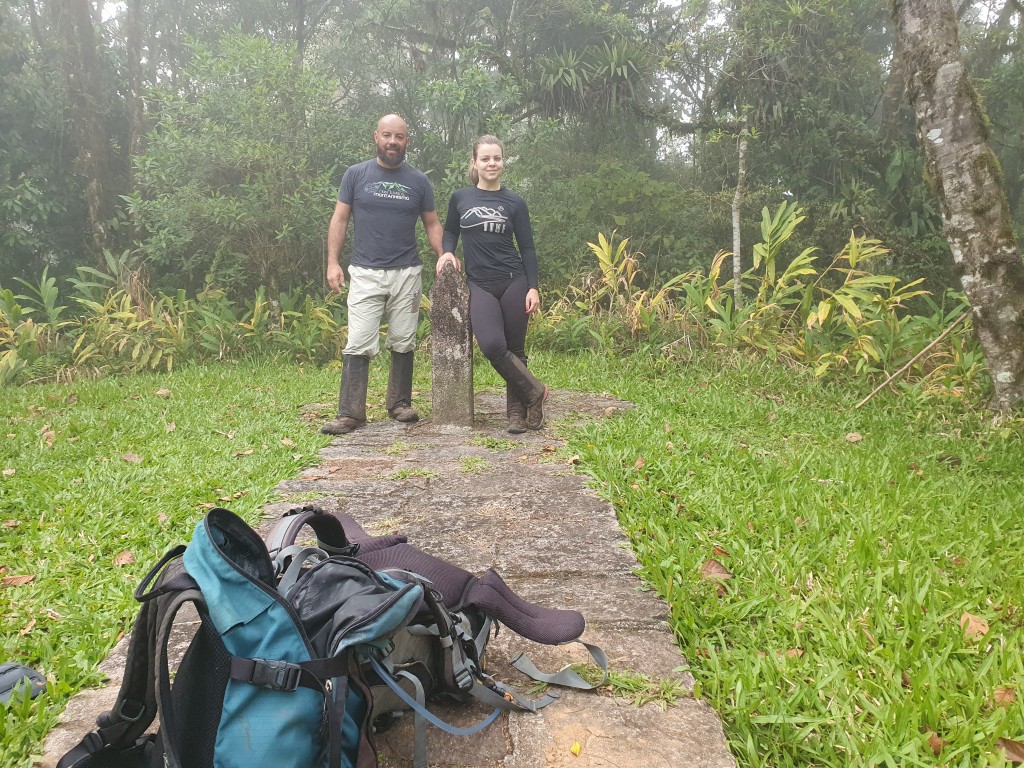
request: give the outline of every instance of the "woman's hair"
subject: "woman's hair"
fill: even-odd
[[[481,145],[498,145],[504,154],[504,143],[496,137],[488,134],[478,137],[473,144],[471,161],[469,165],[468,177],[471,184],[474,186],[479,182],[479,174],[475,168],[473,162],[477,159],[478,149]]]

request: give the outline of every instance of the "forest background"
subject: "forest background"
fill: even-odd
[[[742,206],[745,243],[752,243],[761,210],[795,194],[810,222],[796,237],[826,257],[842,248],[852,228],[889,246],[886,270],[904,277],[926,277],[933,292],[955,284],[938,210],[924,178],[887,6],[880,0],[694,2],[437,2],[314,0],[176,3],[93,3],[88,0],[4,0],[0,43],[0,285],[76,275],[78,266],[105,268],[104,249],[143,274],[151,291],[197,293],[211,286],[245,298],[257,290],[323,289],[325,231],[343,169],[372,155],[371,133],[379,115],[396,111],[408,119],[414,136],[410,160],[433,179],[442,215],[451,190],[464,185],[469,144],[479,133],[492,132],[508,140],[508,184],[526,195],[534,218],[544,285],[559,290],[588,268],[586,242],[613,228],[631,239],[650,282],[708,265],[714,253],[732,244],[731,202],[737,181],[737,134],[742,124],[752,133]],[[995,0],[958,6],[963,53],[988,116],[1014,222],[1021,227],[1024,184],[1024,72],[1018,0]]]
[[[5,655],[44,669],[53,683],[47,700],[11,706],[0,723],[0,765],[26,765],[69,694],[96,681],[95,665],[132,616],[131,587],[164,545],[151,526],[186,528],[212,503],[230,503],[252,517],[280,480],[315,462],[321,436],[294,423],[299,406],[334,397],[346,326],[345,305],[323,285],[326,227],[344,168],[373,156],[372,131],[380,114],[399,111],[413,129],[410,162],[430,175],[442,216],[452,190],[464,185],[470,142],[484,131],[506,138],[507,183],[529,201],[539,251],[544,308],[531,330],[531,365],[563,386],[614,390],[638,404],[637,417],[575,432],[572,460],[615,506],[649,581],[669,602],[678,638],[742,765],[983,764],[1024,755],[1019,564],[1021,419],[974,409],[992,392],[903,89],[908,74],[883,0],[617,2],[516,0],[489,3],[326,0],[96,3],[85,0],[0,0],[0,385],[0,404],[8,436],[0,445],[1,628]],[[970,71],[1016,235],[1024,228],[1024,8],[1019,0],[955,4],[960,50]],[[861,409],[875,385],[898,373],[899,398],[879,397]],[[715,557],[736,573],[723,584],[700,576]],[[480,383],[498,383],[482,365]]]

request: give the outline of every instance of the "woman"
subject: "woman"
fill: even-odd
[[[493,136],[485,135],[474,141],[469,177],[472,186],[457,190],[451,198],[443,234],[442,255],[435,266],[438,275],[448,263],[461,270],[454,251],[461,236],[470,291],[470,312],[472,328],[481,351],[506,383],[508,431],[514,433],[540,429],[544,422],[544,403],[549,389],[526,369],[525,345],[529,314],[540,307],[537,261],[527,206],[522,197],[502,187],[503,161],[503,143]]]

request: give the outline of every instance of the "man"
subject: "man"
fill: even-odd
[[[426,176],[404,163],[409,141],[407,121],[394,114],[381,117],[375,132],[376,158],[350,167],[342,178],[338,201],[329,226],[326,279],[332,291],[340,293],[346,282],[340,259],[350,218],[354,219],[354,247],[349,266],[350,286],[347,302],[349,313],[348,343],[343,352],[343,367],[337,418],[322,426],[322,433],[336,435],[350,432],[366,424],[366,399],[370,359],[379,354],[380,322],[386,317],[388,325],[386,345],[391,357],[386,407],[390,417],[401,422],[416,422],[419,415],[411,408],[413,365],[422,283],[421,274],[422,264],[416,246],[416,219],[423,221],[430,248],[440,257],[443,229],[436,212],[432,188]]]

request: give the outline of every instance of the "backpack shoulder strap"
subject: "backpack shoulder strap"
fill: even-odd
[[[317,546],[332,555],[354,556],[359,546],[351,542],[341,519],[314,505],[291,508],[280,518],[266,539],[267,546],[271,559],[277,561],[281,552],[296,543],[299,533],[303,527],[308,525],[314,532],[318,542]]]
[[[56,768],[71,768],[88,765],[94,755],[103,752],[111,755],[132,751],[154,720],[157,710],[156,675],[156,644],[159,625],[166,605],[165,600],[154,599],[172,594],[186,585],[188,578],[180,568],[180,556],[185,549],[182,545],[169,551],[149,572],[136,590],[135,597],[142,602],[130,639],[123,679],[113,709],[97,717],[98,728],[85,736],[82,741],[60,758]],[[146,591],[150,583],[156,584],[150,592]]]

